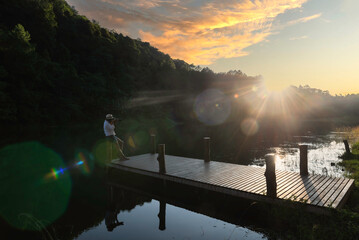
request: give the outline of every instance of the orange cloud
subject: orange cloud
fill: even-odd
[[[237,57],[247,55],[245,48],[265,40],[272,32],[272,23],[278,15],[288,10],[301,7],[307,0],[243,0],[239,1],[231,0],[214,1],[208,0],[134,0],[130,1],[118,0],[68,0],[83,14],[98,21],[105,26],[126,33],[135,38],[139,37],[174,58],[182,59],[190,63],[205,65],[213,63],[216,59]],[[315,15],[310,17],[299,19],[298,22],[305,22],[320,16]]]

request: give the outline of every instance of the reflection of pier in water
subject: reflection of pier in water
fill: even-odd
[[[149,194],[136,189],[130,188],[128,186],[112,183],[109,182],[107,188],[108,193],[107,198],[108,204],[105,217],[105,223],[108,231],[111,231],[118,226],[124,225],[124,222],[118,222],[118,215],[121,211],[125,204],[125,202],[131,202],[133,199],[129,195],[124,192],[128,191],[148,197],[160,199],[159,202],[160,203],[158,216],[159,220],[159,225],[158,229],[162,231],[166,229],[166,201],[164,201],[164,198],[155,197]],[[137,203],[142,205],[143,203]]]
[[[204,196],[199,192],[193,192],[193,189],[186,191],[180,190],[181,195],[176,194],[172,191],[153,191],[145,187],[143,188],[135,187],[131,186],[127,183],[109,181],[108,184],[110,191],[118,193],[111,196],[113,197],[110,201],[114,202],[117,206],[118,211],[115,213],[119,215],[119,219],[121,219],[121,214],[123,207],[123,201],[117,197],[120,195],[124,195],[125,202],[132,201],[134,196],[141,196],[144,198],[149,198],[158,201],[158,229],[162,231],[166,230],[166,208],[167,204],[181,208],[193,212],[201,214],[230,223],[245,227],[246,226],[263,225],[262,219],[258,219],[259,212],[254,213],[255,209],[247,200],[242,202],[235,198],[220,196],[214,194],[210,195],[210,199],[203,199]],[[140,202],[136,204],[143,205]],[[192,191],[190,195],[188,191]]]
[[[145,154],[132,157],[127,161],[114,161],[108,165],[110,168],[137,174],[167,182],[173,182],[181,185],[194,187],[219,193],[252,200],[280,204],[289,198],[294,206],[300,206],[306,210],[321,213],[326,213],[329,208],[340,208],[345,202],[354,183],[353,179],[339,178],[335,178],[317,175],[301,175],[297,173],[275,170],[275,176],[268,173],[264,174],[266,169],[227,163],[210,161],[165,155],[165,170],[159,164],[157,158],[157,154]],[[271,179],[275,181],[275,184],[270,183]]]

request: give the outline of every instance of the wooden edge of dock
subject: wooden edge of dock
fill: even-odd
[[[337,209],[341,209],[345,204],[347,200],[348,199],[351,192],[355,185],[355,183],[354,179],[350,179],[348,184],[343,189],[341,195],[343,192],[343,195],[342,200],[338,203],[337,208]]]
[[[346,201],[349,196],[351,190],[354,186],[354,181],[352,178],[341,191],[343,195],[339,203],[336,208],[331,207],[327,207],[312,205],[301,202],[293,201],[288,199],[272,198],[262,195],[229,188],[223,186],[219,186],[213,185],[209,183],[200,182],[195,180],[182,178],[180,177],[168,175],[166,173],[162,174],[155,172],[145,170],[141,169],[137,169],[129,166],[125,166],[114,163],[110,163],[106,166],[125,171],[155,178],[182,184],[208,190],[246,199],[280,205],[284,204],[289,207],[296,208],[300,208],[313,213],[326,215],[330,215],[333,209],[338,209],[342,208]]]

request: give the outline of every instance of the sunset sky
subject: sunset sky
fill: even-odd
[[[223,0],[219,1],[207,0],[88,0],[66,0],[69,4],[77,9],[79,13],[97,21],[103,26],[134,38],[140,38],[176,59],[181,59],[196,65],[207,66],[216,72],[225,72],[229,70],[240,70],[251,76],[262,75],[268,89],[279,90],[290,85],[307,85],[324,90],[329,90],[331,94],[338,94],[359,93],[359,13],[359,0]]]

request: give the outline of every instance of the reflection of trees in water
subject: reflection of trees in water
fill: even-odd
[[[104,191],[103,174],[101,171],[96,171],[92,173],[91,177],[83,176],[73,176],[72,181],[72,189],[69,203],[65,213],[53,223],[49,225],[46,229],[39,229],[38,232],[29,232],[12,229],[4,224],[0,224],[0,229],[5,228],[2,232],[2,236],[12,236],[9,239],[68,239],[73,239],[75,238],[88,229],[101,223],[104,216],[106,200],[106,192]]]
[[[147,202],[150,202],[152,199],[148,197],[143,196],[121,188],[115,187],[111,185],[107,185],[107,208],[118,212],[118,213],[122,211],[130,211],[136,207],[138,205],[142,205]]]
[[[108,231],[111,231],[118,226],[122,226],[127,219],[122,219],[118,215],[123,211],[130,211],[138,205],[142,205],[146,202],[149,202],[153,199],[139,195],[121,188],[114,187],[114,186],[109,184],[106,186],[107,190],[107,204],[105,218],[105,223]],[[119,218],[124,221],[119,221],[118,218]]]
[[[67,210],[57,221],[41,232],[34,234],[34,239],[73,239],[79,236],[83,233],[92,228],[99,225],[105,218],[108,211],[115,213],[111,210],[116,210],[116,215],[120,212],[125,210],[129,211],[137,206],[150,201],[151,199],[129,192],[122,190],[118,190],[114,191],[112,204],[109,199],[109,195],[105,181],[105,176],[103,171],[96,170],[91,177],[78,177],[74,179],[71,199]],[[31,234],[17,231],[12,233],[26,236],[27,239],[31,239]]]
[[[90,177],[77,175],[78,176],[73,176],[73,185],[72,194],[68,208],[64,215],[60,218],[54,224],[49,227],[55,237],[55,239],[74,239],[87,230],[100,224],[103,220],[106,207],[106,191],[104,183],[104,174],[103,170],[97,169],[92,174]]]

